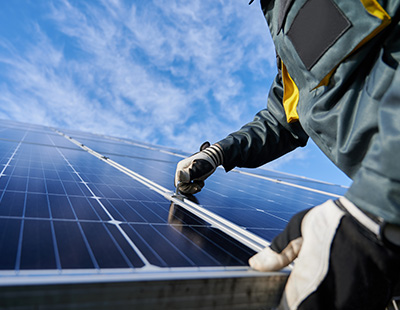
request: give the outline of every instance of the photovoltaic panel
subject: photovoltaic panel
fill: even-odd
[[[207,186],[196,197],[198,204],[218,215],[244,228],[269,241],[286,226],[287,222],[295,213],[319,204],[328,199],[337,197],[345,192],[345,188],[334,185],[275,172],[258,170],[256,174],[243,174],[241,170],[232,171],[227,175],[221,168],[207,180]],[[108,156],[128,168],[167,188],[171,188],[177,162],[183,157],[170,152],[161,153],[153,148],[128,141],[124,143],[118,143],[114,141],[106,141],[102,143],[87,137],[83,140],[85,145],[99,152]]]
[[[0,141],[0,146],[4,154],[3,162],[8,158],[0,179],[1,198],[0,203],[0,217],[3,237],[0,246],[3,262],[0,266],[1,270],[51,270],[82,269],[139,268],[152,265],[160,267],[217,266],[243,266],[254,252],[192,215],[186,214],[180,222],[172,224],[168,223],[171,211],[170,203],[164,197],[119,171],[82,150],[44,145],[50,143],[39,139],[39,144]],[[35,134],[24,134],[32,137],[41,135],[35,131]],[[180,210],[184,214],[188,211]],[[47,134],[41,133],[47,138]]]
[[[336,186],[272,171],[237,169],[227,174],[220,168],[206,182],[206,187],[198,195],[181,200],[175,197],[173,182],[176,164],[190,154],[169,148],[156,146],[132,140],[26,124],[2,121],[0,127],[0,254],[0,286],[6,286],[10,283],[21,285],[28,283],[68,283],[108,281],[126,279],[132,281],[162,279],[192,279],[236,276],[237,281],[250,277],[272,277],[249,269],[247,260],[276,236],[285,226],[292,215],[299,211],[340,195],[342,189]],[[284,277],[268,289],[275,292],[283,287]],[[257,283],[255,279],[247,283]]]

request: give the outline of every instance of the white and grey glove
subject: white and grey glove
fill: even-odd
[[[223,152],[221,148],[217,143],[210,146],[210,142],[205,142],[200,148],[200,152],[196,153],[189,157],[179,162],[177,165],[175,176],[175,185],[182,194],[194,194],[200,191],[204,186],[204,180],[210,176],[215,171],[217,167],[223,163]]]
[[[285,288],[279,309],[359,309],[368,310],[385,309],[392,295],[396,284],[400,279],[400,248],[392,242],[390,247],[381,235],[383,227],[378,219],[368,216],[347,199],[342,197],[335,202],[331,200],[323,204],[296,214],[290,221],[283,232],[272,241],[271,245],[248,260],[251,267],[261,271],[276,271],[288,265],[294,261],[294,265]],[[400,228],[392,226],[390,235],[392,240],[400,241]]]

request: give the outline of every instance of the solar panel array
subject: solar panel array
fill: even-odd
[[[299,211],[319,204],[327,200],[341,196],[345,193],[346,187],[326,183],[268,170],[258,169],[237,169],[228,174],[221,168],[206,181],[206,186],[195,198],[198,204],[266,240],[270,241],[277,233],[283,229],[292,215]],[[173,179],[177,162],[184,157],[191,155],[163,148],[156,149],[152,146],[141,145],[137,143],[120,139],[103,141],[98,137],[86,137],[75,133],[74,137],[84,144],[102,154],[108,156],[124,166],[138,173],[168,189],[173,190]],[[73,135],[72,131],[66,133]]]
[[[174,196],[173,179],[177,162],[190,154],[176,150],[126,139],[6,121],[0,121],[0,286],[12,283],[54,283],[92,281],[110,276],[128,276],[132,279],[171,279],[175,277],[210,277],[214,273],[229,275],[236,272],[257,276],[256,272],[250,273],[247,262],[250,257],[269,243],[285,226],[294,213],[343,194],[346,188],[264,169],[242,169],[226,173],[220,168],[206,182],[206,187],[198,195],[181,200]]]
[[[276,307],[286,277],[249,271],[247,259],[268,244],[285,226],[293,214],[344,194],[345,187],[264,169],[236,169],[227,174],[220,168],[208,179],[206,187],[195,197],[178,198],[174,196],[173,179],[177,162],[190,154],[176,150],[126,139],[6,121],[0,121],[0,284],[2,288],[0,307],[20,309],[39,306],[43,308],[63,307],[107,309],[111,306],[143,308],[153,307],[209,309],[219,302],[228,309]],[[194,279],[177,287],[166,280]],[[89,286],[84,283],[101,283],[105,281],[112,284],[107,286]],[[139,281],[137,285],[127,285],[120,281]],[[74,283],[73,287],[67,286],[57,287],[57,283]],[[389,309],[398,307],[398,302],[392,301]],[[208,281],[199,284],[201,277]],[[40,288],[30,286],[38,283]]]

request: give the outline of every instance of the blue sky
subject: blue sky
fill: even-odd
[[[14,0],[0,2],[0,118],[117,136],[177,148],[192,153],[204,141],[216,142],[251,120],[257,111],[265,107],[269,88],[276,73],[274,49],[257,0],[250,7],[247,0],[211,0],[125,1],[121,0],[77,1]],[[312,142],[307,147],[295,151],[265,167],[348,186],[350,181],[325,158]]]

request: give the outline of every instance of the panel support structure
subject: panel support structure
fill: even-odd
[[[63,284],[49,285],[2,287],[0,291],[0,308],[13,309],[99,309],[141,309],[202,309],[206,310],[213,309],[273,309],[278,303],[288,275],[281,273],[277,273],[264,276],[259,276],[185,279],[175,280],[112,282],[108,282],[77,284]]]

